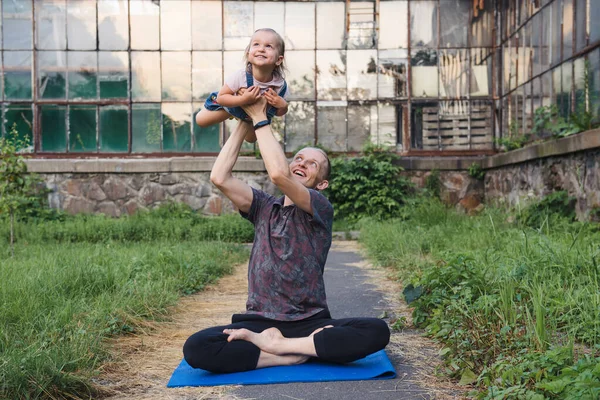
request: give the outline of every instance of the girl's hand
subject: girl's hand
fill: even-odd
[[[271,88],[269,88],[264,94],[264,96],[269,104],[274,107],[277,108],[284,108],[288,105],[287,104],[286,100],[281,97]]]
[[[252,87],[245,89],[243,88],[238,91],[238,95],[241,95],[242,101],[242,105],[246,105],[255,103],[261,96],[260,90],[258,86],[252,86]]]

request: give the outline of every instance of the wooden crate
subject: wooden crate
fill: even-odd
[[[439,108],[435,107],[427,107],[423,108],[423,150],[458,150],[493,149],[493,140],[492,117],[491,107],[476,106],[471,108],[470,117],[470,122],[468,112],[454,114],[446,112],[439,115]],[[469,122],[471,128],[469,131]]]

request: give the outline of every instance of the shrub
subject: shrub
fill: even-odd
[[[534,228],[539,228],[550,218],[555,218],[564,219],[569,222],[573,222],[576,216],[575,211],[576,199],[568,194],[566,191],[558,191],[552,193],[545,197],[540,202],[533,203],[524,209],[518,217],[519,222],[527,226]]]

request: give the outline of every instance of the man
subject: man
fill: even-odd
[[[300,150],[289,165],[284,153],[266,121],[266,101],[262,98],[254,104],[243,108],[252,119],[258,143],[270,179],[285,195],[279,199],[252,188],[231,174],[245,136],[250,127],[241,122],[223,147],[212,169],[211,180],[233,203],[240,211],[241,215],[255,224],[255,239],[249,263],[247,313],[233,315],[232,324],[206,329],[191,336],[184,345],[184,357],[190,366],[214,372],[237,372],[272,366],[300,364],[312,357],[339,363],[351,362],[383,349],[389,341],[389,329],[383,320],[372,318],[332,319],[327,307],[323,277],[323,270],[332,240],[333,207],[319,191],[327,189],[330,166],[326,153],[311,147]]]

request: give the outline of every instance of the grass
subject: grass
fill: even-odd
[[[361,225],[361,236],[370,257],[380,264],[394,268],[405,285],[411,284],[422,289],[423,295],[414,302],[413,321],[444,344],[445,372],[466,383],[476,384],[481,391],[475,395],[481,398],[524,398],[528,396],[545,396],[555,398],[597,398],[600,394],[600,363],[600,263],[600,231],[597,225],[577,223],[549,214],[539,220],[540,226],[528,226],[522,223],[508,223],[507,213],[492,209],[477,217],[467,217],[447,208],[433,200],[424,200],[407,212],[408,219],[379,223],[364,220]],[[577,364],[580,372],[565,371]],[[551,386],[558,381],[564,383],[563,387]],[[565,372],[574,378],[565,380]],[[581,378],[580,373],[587,374],[587,380]]]
[[[108,356],[104,343],[106,338],[116,335],[135,332],[147,326],[147,321],[168,319],[169,306],[174,305],[180,296],[196,292],[230,271],[232,266],[247,259],[248,249],[238,244],[202,240],[219,237],[231,240],[236,236],[231,232],[245,232],[247,227],[241,218],[214,218],[204,222],[191,222],[193,218],[144,215],[137,218],[114,220],[101,217],[79,217],[45,224],[21,223],[15,255],[12,259],[7,246],[3,246],[0,255],[0,388],[0,399],[95,397],[92,379]]]

